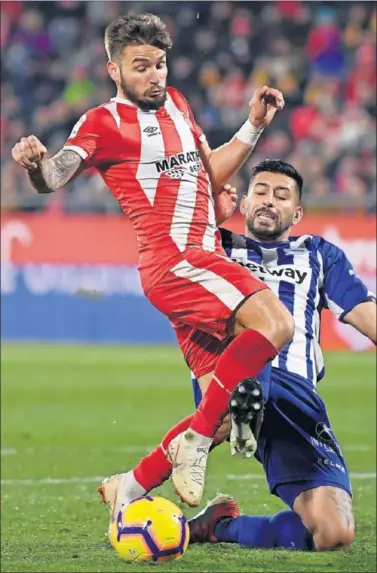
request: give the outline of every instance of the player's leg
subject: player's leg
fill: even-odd
[[[289,329],[286,325],[286,309],[280,312],[278,308],[280,304],[271,292],[265,290],[256,293],[245,302],[249,310],[248,315],[254,318],[255,329],[246,329],[230,343],[218,360],[213,377],[205,395],[193,417],[190,427],[172,446],[176,449],[172,454],[174,464],[172,478],[176,489],[181,498],[190,505],[199,505],[203,491],[207,456],[212,439],[228,410],[229,404],[235,402],[235,410],[231,411],[232,429],[232,451],[247,451],[250,456],[256,451],[256,439],[250,426],[250,417],[256,415],[255,406],[261,407],[261,392],[256,386],[255,378],[287,342],[286,333]],[[237,384],[240,389],[235,391]],[[239,393],[242,388],[243,394]]]
[[[111,516],[116,515],[120,507],[146,494],[163,483],[170,478],[172,469],[172,462],[168,454],[168,450],[171,442],[184,431],[188,429],[193,415],[192,414],[179,422],[169,430],[160,443],[152,452],[142,458],[138,464],[131,470],[110,476],[103,481],[98,489],[102,502],[108,506]],[[196,389],[195,394],[195,405],[198,405],[210,382],[213,372],[210,372],[195,380]],[[229,436],[230,428],[230,419],[228,415],[214,437],[212,448],[221,443]],[[209,362],[207,360],[208,367],[213,368],[216,361],[216,356],[204,351]]]
[[[169,445],[173,439],[188,428],[192,419],[192,415],[182,420],[167,432],[160,444],[149,454],[143,457],[133,470],[111,476],[103,481],[98,490],[101,496],[101,501],[107,504],[111,515],[115,516],[121,506],[130,502],[137,498],[142,496],[159,486],[170,477],[172,469],[172,463],[168,453]],[[193,365],[197,373],[207,372],[198,378],[192,380],[195,407],[197,407],[206,391],[212,378],[214,368],[218,359],[219,349],[211,335],[197,332],[181,323],[174,324],[179,341],[186,347],[189,354],[193,354]],[[224,419],[213,440],[211,448],[215,447],[228,438],[230,433],[230,418],[228,414]],[[265,402],[269,392],[270,368],[266,368],[261,375],[260,379]],[[228,504],[222,500],[219,508],[219,498],[214,505],[216,513],[223,511],[228,514]]]
[[[173,427],[164,437],[161,443],[149,454],[142,458],[135,468],[128,474],[133,474],[126,484],[126,496],[127,500],[131,501],[137,496],[144,495],[160,485],[170,477],[172,468],[172,463],[168,453],[170,443],[174,440],[174,438],[187,429],[190,425],[193,415],[190,415]],[[197,378],[192,379],[195,405],[197,407],[206,391],[213,376],[213,370]],[[213,369],[216,361],[216,357],[202,347],[196,354],[196,363],[199,372],[209,368]],[[230,415],[228,414],[224,419],[217,431],[212,442],[211,449],[222,443],[229,437],[231,428]],[[266,367],[259,377],[261,384],[263,396],[265,402],[269,393],[270,368]]]
[[[108,506],[111,518],[117,515],[120,507],[149,492],[159,486],[171,476],[172,462],[168,454],[170,443],[190,426],[192,415],[182,420],[170,429],[156,448],[150,453],[142,458],[135,468],[126,472],[113,475],[103,480],[98,490],[102,502]],[[204,373],[199,380],[195,379],[194,390],[194,402],[197,407],[210,382],[220,351],[218,341],[208,334],[198,332],[192,328],[176,320],[174,326],[179,343],[184,346],[188,354],[193,354],[193,364],[196,372]],[[228,416],[228,423],[224,432],[221,426],[213,441],[212,447],[219,443],[229,435],[230,422]]]
[[[269,291],[263,291],[247,299],[237,311],[234,317],[235,321],[234,332],[237,336],[236,340],[245,352],[252,339],[255,344],[255,350],[259,346],[265,350],[271,342],[279,352],[290,339],[293,334],[293,318],[284,305]],[[239,384],[232,393],[230,403],[231,427],[230,441],[232,453],[239,451],[252,455],[256,449],[261,417],[254,415],[253,410],[259,403],[253,404],[253,394],[258,391],[253,389],[254,380],[252,379],[244,384]],[[244,392],[247,387],[251,388],[249,392]],[[250,423],[250,417],[254,423]]]
[[[214,525],[214,514],[202,515],[190,522],[194,541],[209,541],[203,534],[206,530],[202,522],[212,520],[211,524],[207,523],[207,532],[213,530],[212,540],[237,543],[250,547],[281,547],[293,549],[325,551],[348,548],[354,539],[354,529],[349,478],[343,457],[330,427],[324,404],[309,385],[298,378],[292,383],[291,376],[287,376],[282,385],[272,383],[271,400],[267,405],[258,452],[263,463],[272,492],[283,500],[293,510],[287,510],[272,516],[241,516],[235,520],[221,518],[220,511],[216,513],[216,521]],[[280,378],[285,375],[280,372]]]
[[[303,523],[312,536],[314,546],[317,551],[321,551],[344,550],[349,548],[354,541],[355,531],[355,522],[352,507],[352,499],[349,493],[339,486],[319,485],[317,487],[304,491],[297,496],[294,501],[293,506],[294,511],[299,515]]]
[[[218,504],[216,498],[207,505],[205,509],[195,516],[189,521],[190,533],[190,543],[220,542],[235,543],[245,547],[256,548],[270,548],[277,547],[289,549],[309,550],[313,548],[312,537],[303,524],[301,518],[292,510],[282,511],[274,515],[249,515],[229,516],[223,504]],[[266,464],[266,452],[271,451],[270,436],[269,428],[273,427],[279,420],[269,402],[266,406],[263,424],[261,431],[258,452],[258,458],[268,471]]]
[[[108,506],[111,518],[110,523],[115,519],[121,507],[140,497],[144,496],[153,489],[159,486],[171,476],[172,464],[167,452],[170,444],[173,439],[189,427],[193,415],[191,415],[182,420],[170,429],[156,448],[142,459],[133,470],[113,475],[103,480],[98,490],[101,497],[101,501]]]
[[[289,312],[280,302],[270,290],[263,290],[255,293],[244,301],[234,315],[236,336],[222,353],[216,365],[215,371],[207,392],[198,409],[191,424],[191,429],[205,436],[212,437],[222,417],[227,410],[231,394],[239,383],[244,380],[256,377],[271,360],[276,356],[277,352],[285,346],[292,334],[292,317]]]
[[[179,277],[185,286],[187,308],[195,308],[195,312],[185,313],[182,303],[177,309],[177,316],[203,330],[207,328],[220,338],[229,332],[237,335],[220,356],[206,394],[194,416],[190,428],[172,445],[173,467],[172,478],[177,491],[183,500],[192,505],[197,505],[202,497],[207,456],[212,439],[227,412],[231,394],[239,383],[247,379],[254,378],[288,341],[293,333],[293,319],[289,312],[264,284],[250,275],[248,271],[221,256],[193,249],[185,254],[185,259],[170,272]],[[248,421],[250,410],[244,409],[245,419],[236,422],[235,435],[252,454],[255,447],[255,440],[250,431]],[[156,287],[148,297],[157,308],[166,314],[171,305],[165,288],[160,292]],[[244,439],[246,430],[251,433]],[[246,400],[247,405],[253,401]],[[256,389],[252,388],[250,394]]]
[[[291,394],[291,403],[295,403],[296,408],[291,411],[290,422],[297,435],[298,452],[291,462],[291,479],[303,471],[307,480],[277,486],[277,493],[300,517],[313,538],[314,548],[319,551],[346,549],[353,543],[355,526],[352,508],[351,486],[345,460],[330,424],[324,402],[311,388],[301,381],[289,382],[292,377],[288,376],[286,388],[277,385],[280,396],[294,389],[297,397],[295,401]]]
[[[210,541],[206,535],[208,531],[213,532],[211,537],[212,541],[237,543],[243,546],[255,548],[268,548],[279,547],[289,549],[324,551],[345,550],[350,547],[354,539],[355,527],[350,494],[339,486],[319,485],[327,481],[303,481],[294,483],[284,484],[277,488],[276,493],[288,504],[293,505],[293,510],[286,510],[271,516],[242,515],[232,520],[218,509],[216,516],[210,515],[197,517],[190,521],[190,528],[193,533],[192,539],[197,542]],[[206,525],[195,523],[199,520],[206,523]],[[201,535],[198,535],[199,524]]]
[[[182,420],[167,433],[160,444],[149,454],[142,459],[132,471],[128,472],[128,478],[125,482],[125,492],[124,496],[127,502],[147,493],[159,486],[170,477],[172,468],[171,458],[168,454],[169,446],[176,436],[177,436],[189,427],[193,414]],[[213,376],[213,371],[192,380],[194,395],[195,406],[197,407],[206,391]],[[215,366],[216,356],[202,346],[196,354],[196,365],[199,371],[204,371]],[[223,420],[215,435],[210,449],[212,449],[229,438],[231,425],[229,413]],[[261,384],[264,403],[266,401],[269,393],[270,372],[270,368],[268,365],[262,372],[259,377]],[[208,334],[207,339],[211,338]]]

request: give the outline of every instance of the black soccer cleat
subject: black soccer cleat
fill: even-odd
[[[230,444],[232,455],[241,454],[248,458],[253,456],[257,449],[257,442],[263,417],[263,397],[262,388],[259,382],[256,378],[247,378],[239,383],[232,393],[230,398],[229,407],[231,422]]]

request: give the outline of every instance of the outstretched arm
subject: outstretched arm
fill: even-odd
[[[84,166],[83,160],[75,151],[68,149],[63,149],[56,154],[53,158],[46,159],[47,148],[33,135],[22,139],[12,148],[12,155],[15,161],[27,170],[31,185],[36,189],[38,193],[50,193],[64,186],[83,170]]]
[[[284,98],[280,91],[265,86],[256,90],[252,99],[249,103],[250,111],[248,120],[245,123],[230,141],[217,149],[211,150],[206,140],[201,145],[201,156],[205,167],[210,176],[215,195],[240,168],[248,158],[252,152],[264,128],[270,124],[276,112],[284,108]]]
[[[369,338],[376,345],[376,332],[377,326],[376,303],[373,301],[366,301],[359,304],[346,314],[343,320],[355,328],[361,333]]]

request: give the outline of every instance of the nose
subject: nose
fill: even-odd
[[[275,197],[272,191],[271,193],[270,193],[264,197],[264,201],[263,202],[266,207],[273,207],[275,204]]]
[[[160,79],[159,74],[159,70],[155,67],[151,67],[150,83],[154,85],[159,85]]]

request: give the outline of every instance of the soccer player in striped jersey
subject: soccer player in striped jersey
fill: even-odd
[[[311,235],[291,236],[292,227],[304,216],[301,204],[302,177],[290,164],[277,160],[265,160],[254,167],[248,193],[242,200],[241,209],[245,217],[245,235],[238,235],[221,228],[223,246],[228,256],[251,272],[257,273],[281,299],[293,316],[296,328],[292,341],[259,376],[262,383],[265,405],[263,422],[260,430],[256,457],[263,465],[271,492],[281,498],[291,509],[272,516],[240,516],[237,503],[232,497],[219,495],[206,508],[190,521],[191,542],[237,542],[242,545],[261,548],[278,547],[306,550],[329,550],[346,548],[353,542],[354,526],[349,475],[340,447],[332,431],[324,403],[317,392],[316,384],[324,375],[324,363],[319,341],[321,309],[330,308],[340,320],[350,324],[376,343],[376,310],[375,297],[356,275],[342,250],[320,237]],[[145,494],[169,477],[172,465],[166,453],[163,472],[156,463],[168,448],[168,434],[159,447],[144,458],[133,470],[125,474],[126,498],[130,501]],[[184,341],[189,353],[195,354],[203,377],[193,380],[195,404],[199,405],[219,356],[219,350],[212,337],[206,334],[199,336],[183,324],[176,324],[177,335]],[[215,437],[214,444],[223,441],[230,433],[229,420],[225,420]]]
[[[376,343],[376,298],[357,276],[343,251],[321,237],[312,235],[291,236],[292,227],[302,219],[301,195],[302,178],[292,166],[279,160],[264,160],[254,167],[247,196],[242,199],[241,210],[245,216],[245,235],[238,235],[222,228],[222,243],[229,257],[258,275],[279,297],[294,317],[295,333],[291,342],[279,353],[270,366],[270,381],[264,386],[265,408],[256,457],[263,465],[271,492],[281,498],[291,509],[271,516],[240,516],[236,500],[226,496],[217,496],[190,524],[191,542],[236,542],[243,546],[264,548],[275,547],[306,550],[331,550],[348,548],[354,539],[354,523],[350,480],[343,454],[331,428],[325,405],[317,392],[316,385],[324,376],[324,362],[319,340],[321,310],[328,307],[339,320],[349,324]],[[195,402],[199,403],[204,388],[194,378]],[[210,357],[203,351],[203,360],[210,368]],[[230,432],[223,424],[222,434]]]
[[[171,320],[195,329],[199,335],[207,333],[212,335],[218,347],[223,349],[223,341],[231,334],[234,338],[221,354],[204,398],[183,432],[181,422],[170,430],[169,452],[174,461],[172,478],[181,499],[193,506],[200,503],[204,485],[207,456],[214,436],[228,410],[229,398],[241,382],[247,396],[246,409],[232,416],[232,435],[235,449],[250,455],[255,451],[256,441],[253,429],[246,421],[252,418],[256,429],[261,405],[261,391],[255,377],[292,338],[294,327],[291,314],[264,282],[227,258],[217,234],[215,208],[221,188],[248,158],[264,128],[268,126],[277,111],[284,107],[283,94],[267,86],[257,90],[249,104],[250,110],[247,120],[231,140],[216,150],[211,150],[185,98],[179,91],[167,86],[167,53],[172,46],[171,38],[160,18],[151,14],[127,14],[112,21],[105,31],[105,46],[109,60],[106,68],[117,89],[117,96],[84,114],[74,127],[63,149],[51,158],[46,158],[47,148],[34,136],[23,138],[11,150],[14,160],[28,171],[31,183],[39,193],[50,193],[63,186],[84,169],[96,168],[135,227],[139,248],[139,268],[144,292],[150,302]],[[123,502],[123,476],[115,476],[103,483],[102,490],[115,518]],[[195,357],[182,344],[181,349],[192,371],[201,376]],[[161,472],[165,462],[160,459]]]

